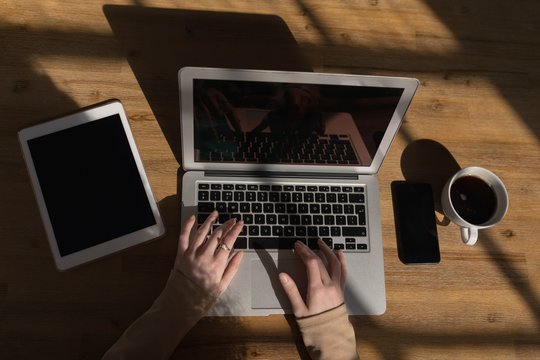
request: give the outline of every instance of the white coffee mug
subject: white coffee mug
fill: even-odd
[[[468,167],[459,171],[448,180],[442,192],[441,201],[444,214],[453,222],[461,227],[461,236],[464,243],[468,245],[474,245],[478,238],[478,230],[490,227],[500,222],[506,213],[508,208],[508,193],[503,183],[495,174],[488,170],[480,167]]]

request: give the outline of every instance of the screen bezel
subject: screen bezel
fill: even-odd
[[[63,271],[68,269],[113,253],[155,238],[161,237],[166,232],[159,211],[158,207],[150,186],[123,107],[119,101],[114,100],[41,124],[21,130],[18,134],[22,151],[45,230],[57,269]],[[104,118],[115,114],[119,116],[145,190],[146,196],[156,222],[156,224],[88,248],[61,257],[59,247],[53,229],[39,181],[28,144],[29,140]]]
[[[405,114],[419,85],[419,80],[412,78],[376,76],[297,72],[292,72],[257,70],[186,67],[179,70],[178,75],[180,98],[180,113],[182,148],[182,166],[184,170],[266,172],[287,172],[294,171],[298,173],[332,173],[361,174],[373,174],[377,173],[403,120]],[[193,102],[194,92],[193,79],[211,80],[252,81],[336,85],[404,88],[403,93],[390,121],[387,129],[370,166],[303,165],[293,164],[260,164],[222,163],[195,161],[194,142],[194,109]]]

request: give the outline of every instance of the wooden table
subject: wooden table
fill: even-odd
[[[176,71],[185,65],[318,71],[418,77],[422,84],[387,158],[379,172],[388,308],[383,316],[351,318],[356,331],[358,350],[363,359],[540,359],[540,115],[539,106],[540,94],[540,2],[527,0],[518,3],[487,0],[464,2],[366,0],[362,1],[326,1],[304,0],[274,1],[113,1],[117,5],[103,7],[102,1],[0,0],[0,202],[0,359],[46,358],[50,359],[99,358],[133,320],[146,310],[162,289],[174,257],[179,226],[179,116]],[[19,129],[109,98],[119,98],[126,108],[145,166],[167,225],[167,237],[62,274],[55,270],[16,137]],[[443,163],[459,166],[485,166],[499,175],[508,186],[510,210],[500,225],[482,232],[477,246],[462,245],[456,225],[438,226],[442,260],[437,266],[405,266],[397,259],[390,184],[394,179],[431,179],[437,190],[447,174]],[[289,327],[290,317],[204,318],[179,345],[176,358],[222,359],[265,358],[296,359],[302,342],[296,329]]]

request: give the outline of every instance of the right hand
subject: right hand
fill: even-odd
[[[287,273],[280,273],[279,278],[282,286],[290,301],[294,315],[298,318],[302,318],[318,314],[330,310],[339,306],[344,303],[344,292],[346,276],[345,258],[341,250],[335,253],[319,238],[318,244],[328,263],[328,269],[324,264],[321,258],[314,253],[310,248],[298,240],[295,244],[295,252],[301,259],[305,265],[307,273],[307,289],[306,300],[305,303],[294,280]]]

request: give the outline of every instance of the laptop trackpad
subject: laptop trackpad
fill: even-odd
[[[251,290],[252,297],[251,302],[253,309],[277,309],[282,308],[290,313],[291,307],[289,301],[279,281],[278,274],[282,272],[288,273],[295,281],[303,297],[305,297],[306,287],[306,272],[304,267],[299,259],[290,259],[276,260],[268,258],[264,262],[260,260],[252,260],[251,265]]]

